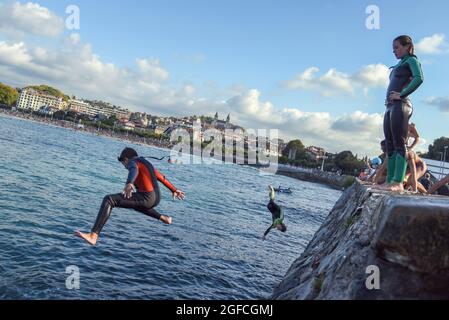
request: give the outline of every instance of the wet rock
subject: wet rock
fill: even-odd
[[[374,241],[374,245],[378,255],[389,261],[397,263],[409,268],[414,271],[418,271],[430,273],[440,270],[449,270],[449,213],[448,202],[446,198],[426,197],[417,197],[413,198],[407,197],[398,197],[388,199],[384,205],[382,218],[378,225]]]

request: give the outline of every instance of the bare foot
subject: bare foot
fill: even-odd
[[[82,233],[81,231],[77,230],[75,233],[75,235],[83,239],[89,243],[90,245],[95,246],[98,240],[98,236],[99,237],[96,233]]]
[[[372,186],[372,188],[380,190],[389,190],[387,191],[391,190],[391,184],[385,183],[384,184],[378,185],[376,185]]]
[[[393,192],[404,192],[404,187],[402,183],[396,183],[392,184],[390,191],[391,190]]]
[[[172,218],[168,216],[162,215],[160,219],[160,221],[161,221],[168,225],[172,224]]]

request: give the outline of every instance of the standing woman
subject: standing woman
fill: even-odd
[[[393,67],[390,76],[390,82],[387,93],[386,107],[387,106],[384,118],[384,132],[388,159],[387,172],[387,177],[388,189],[392,191],[404,191],[403,184],[406,172],[407,164],[407,154],[406,145],[409,128],[408,129],[409,120],[413,112],[412,105],[408,97],[412,93],[423,83],[423,75],[420,63],[414,53],[414,46],[412,40],[409,36],[403,35],[396,38],[393,42],[393,51],[397,59],[400,59],[399,63]]]

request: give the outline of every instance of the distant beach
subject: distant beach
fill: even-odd
[[[131,132],[127,134],[110,130],[98,129],[100,130],[90,127],[82,127],[84,128],[77,127],[77,124],[72,122],[47,118],[16,112],[8,111],[4,109],[0,109],[0,116],[4,116],[34,122],[51,126],[65,128],[74,131],[83,132],[94,135],[101,136],[125,142],[131,142],[137,144],[159,148],[165,150],[169,149],[174,146],[170,141],[158,140],[155,139],[138,137]]]

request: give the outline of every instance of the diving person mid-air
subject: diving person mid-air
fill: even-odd
[[[270,194],[269,193],[270,199],[270,200],[267,206],[268,210],[272,213],[272,218],[273,222],[271,226],[266,230],[262,238],[264,240],[266,240],[266,237],[271,230],[271,229],[275,228],[283,232],[286,232],[287,228],[285,224],[283,223],[284,217],[283,209],[278,205],[274,202],[275,194],[274,188],[271,186],[269,186]]]
[[[129,172],[125,187],[122,193],[108,195],[104,198],[95,223],[90,233],[83,233],[77,230],[75,235],[85,240],[93,246],[97,243],[100,233],[110,216],[112,209],[116,207],[133,209],[146,215],[168,224],[172,224],[172,218],[158,213],[154,208],[159,204],[160,196],[158,181],[162,182],[173,194],[173,198],[181,200],[185,199],[185,193],[177,189],[157,170],[152,165],[152,164],[142,157],[139,157],[136,151],[131,148],[125,148],[118,159],[125,167]],[[135,187],[138,192],[133,192]]]

